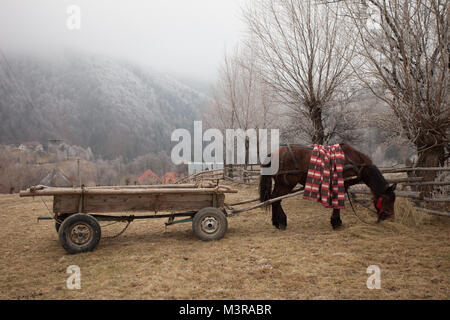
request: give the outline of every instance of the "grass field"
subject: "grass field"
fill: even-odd
[[[189,223],[165,227],[164,220],[140,221],[133,222],[124,234],[114,239],[102,239],[95,252],[69,256],[59,244],[52,220],[36,223],[36,217],[49,214],[40,199],[20,198],[16,195],[1,195],[0,203],[0,299],[450,299],[450,222],[448,218],[425,217],[418,220],[405,210],[406,202],[397,201],[398,219],[377,225],[366,225],[357,220],[348,208],[342,212],[343,228],[334,232],[329,222],[331,212],[320,205],[297,197],[282,201],[288,218],[287,231],[279,231],[271,226],[271,213],[261,210],[255,210],[229,219],[229,228],[224,238],[214,242],[202,242],[195,237]],[[78,265],[81,269],[81,290],[68,290],[66,286],[68,265]],[[366,271],[369,265],[378,265],[381,270],[381,290],[369,290],[365,284],[369,275]],[[256,187],[241,188],[238,194],[227,196],[227,203],[256,197]],[[101,230],[104,236],[113,235],[122,229],[123,224],[117,224]],[[359,213],[367,220],[376,220],[359,208]],[[44,199],[51,209],[51,198]]]

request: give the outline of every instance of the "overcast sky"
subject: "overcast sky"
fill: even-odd
[[[201,80],[214,80],[218,68],[223,58],[225,50],[233,48],[244,36],[245,27],[240,17],[240,8],[249,0],[85,0],[0,0],[0,46],[6,54],[12,54],[18,50],[37,52],[57,52],[62,49],[73,48],[123,58],[153,67],[160,71],[171,73]],[[81,10],[81,30],[69,30],[67,23],[69,16],[66,9],[71,5],[77,5]]]

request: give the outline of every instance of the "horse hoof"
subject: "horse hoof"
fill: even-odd
[[[334,231],[335,230],[342,228],[342,223],[339,223],[341,224],[332,225]]]
[[[337,229],[341,227],[342,225],[342,221],[341,219],[332,217],[330,222],[333,228],[333,229]]]
[[[277,223],[273,223],[273,226],[280,230],[284,230],[286,229],[286,225]]]

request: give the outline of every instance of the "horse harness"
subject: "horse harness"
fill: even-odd
[[[283,146],[287,147],[288,152],[285,152],[282,157],[280,161],[280,166],[281,168],[287,154],[289,154],[294,164],[295,168],[295,170],[291,170],[279,171],[274,175],[276,176],[283,175],[286,184],[289,184],[287,180],[287,176],[289,175],[302,173],[307,174],[308,172],[307,170],[303,170],[299,168],[298,163],[292,150],[292,144],[287,143],[287,144],[280,145]],[[314,149],[312,147],[308,146],[299,145],[295,144],[294,146],[310,150]]]

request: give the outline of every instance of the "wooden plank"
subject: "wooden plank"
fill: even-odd
[[[177,184],[181,182],[194,179],[202,175],[207,174],[212,174],[216,173],[218,175],[223,175],[223,170],[225,169],[213,169],[215,170],[210,170],[199,172],[183,178],[178,179],[180,180],[175,181],[175,184]]]
[[[403,185],[408,186],[421,186],[432,185],[441,186],[450,185],[450,181],[445,182],[437,181],[430,181],[426,182],[416,182],[406,183]]]
[[[217,208],[222,208],[224,207],[225,195],[223,194],[217,194],[216,197],[217,202],[216,205]]]
[[[197,211],[205,207],[209,207],[213,206],[213,194],[196,194],[192,195],[184,194],[176,195],[172,194],[154,195],[127,195],[120,194],[116,195],[84,195],[83,213],[87,213],[137,211]],[[80,196],[74,195],[57,195],[54,199],[54,213],[74,213],[78,212],[79,200]],[[217,195],[218,206],[223,207],[224,195]]]
[[[172,203],[153,201],[141,201],[143,202],[134,201],[130,203],[126,201],[122,203],[101,202],[93,200],[95,201],[88,201],[85,206],[85,212],[88,213],[115,212],[136,212],[141,211],[163,212],[186,211],[197,211],[203,208],[212,206],[212,201],[190,201],[189,203],[185,202],[177,202],[179,203],[171,202]]]
[[[423,200],[429,202],[450,202],[450,197],[442,198],[432,198],[424,197]]]
[[[382,173],[397,173],[415,171],[450,171],[450,167],[418,167],[414,168],[408,167],[404,167],[406,168],[379,168]]]
[[[389,183],[402,183],[415,182],[422,181],[423,179],[423,177],[409,177],[407,178],[394,178],[390,179],[388,178],[385,180]]]
[[[195,184],[176,184],[178,185],[170,184],[162,184],[160,185],[135,185],[115,186],[103,186],[87,187],[90,189],[122,189],[131,188],[129,189],[138,188],[188,188],[195,188],[198,186]]]
[[[80,195],[55,195],[53,199],[53,212],[56,213],[77,213],[79,205]]]
[[[86,201],[94,199],[102,199],[103,202],[121,202],[126,201],[130,202],[135,201],[152,201],[158,198],[158,201],[173,202],[178,202],[201,201],[211,201],[212,197],[212,194],[195,194],[191,195],[187,194],[173,195],[175,194],[149,195],[126,195],[119,194],[115,195],[85,195]]]
[[[415,207],[413,208],[424,212],[425,212],[429,214],[437,215],[441,216],[445,216],[450,217],[450,213],[448,212],[442,212],[434,210],[422,208],[420,207]]]
[[[395,195],[399,197],[413,198],[416,199],[422,199],[421,193],[420,192],[408,191],[395,191]],[[351,189],[350,188],[349,193],[356,194],[372,194],[370,190],[364,189]]]
[[[400,183],[404,185],[408,185],[406,183],[412,182],[411,183],[415,182],[419,182],[423,180],[423,177],[409,177],[407,178],[391,178],[393,179],[386,178],[386,181],[389,183]],[[366,184],[362,181],[356,184],[358,185],[364,185]]]
[[[107,212],[130,211],[196,211],[208,206],[212,206],[212,195],[202,194],[189,195],[185,194],[176,195],[172,194],[158,195],[124,195],[123,194],[110,196],[106,195],[87,195],[85,202],[85,212]]]
[[[70,195],[68,194],[76,195],[84,194],[89,195],[100,195],[105,194],[110,195],[117,194],[140,195],[149,194],[203,194],[226,193],[237,193],[237,190],[233,190],[224,186],[220,186],[212,188],[137,188],[83,188],[85,189],[77,188],[46,188],[32,192],[28,191],[20,191],[20,197],[33,196]]]
[[[84,190],[84,194],[91,195],[102,195],[106,194],[108,195],[119,194],[136,195],[153,194],[211,194],[223,192],[227,192],[229,191],[224,189],[208,188],[202,188],[170,189],[158,189],[153,189],[93,189],[88,189]]]

